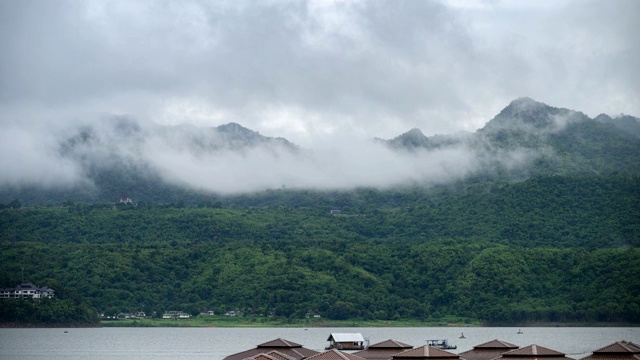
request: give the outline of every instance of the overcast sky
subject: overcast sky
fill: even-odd
[[[268,136],[282,136],[304,147],[344,133],[364,139],[373,137],[390,138],[417,126],[427,135],[477,130],[516,97],[528,96],[554,106],[579,110],[593,117],[599,113],[640,115],[640,74],[637,63],[640,58],[640,0],[432,1],[237,1],[98,1],[0,0],[0,120],[4,125],[35,121],[51,126],[69,121],[93,119],[117,114],[164,124],[192,123],[201,126],[215,126],[234,121]]]
[[[276,187],[343,188],[358,186],[386,187],[408,182],[443,183],[478,169],[474,155],[463,148],[403,155],[367,142],[374,137],[389,139],[417,127],[427,136],[477,130],[514,99],[527,96],[550,105],[578,110],[594,117],[600,113],[640,115],[640,0],[542,0],[482,1],[454,0],[291,1],[105,0],[0,0],[0,166],[0,185],[34,183],[57,187],[92,181],[85,175],[86,167],[69,156],[60,156],[60,142],[75,133],[67,128],[89,122],[105,130],[99,143],[79,157],[99,165],[115,153],[153,165],[167,180],[218,192],[244,192]],[[266,136],[284,137],[308,150],[304,158],[256,151],[198,156],[153,137],[125,144],[105,123],[123,117],[145,124],[174,125],[188,123],[207,128],[235,121]],[[504,155],[503,162],[516,165],[536,155],[516,152]]]

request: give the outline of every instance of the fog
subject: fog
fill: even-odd
[[[598,113],[640,115],[640,74],[635,63],[640,56],[639,24],[640,2],[632,0],[544,1],[396,1],[210,1],[190,0],[174,2],[103,0],[61,1],[0,1],[0,166],[0,185],[36,184],[59,187],[91,184],[86,169],[121,162],[147,165],[169,182],[207,190],[231,193],[281,187],[339,189],[360,186],[386,187],[409,183],[432,184],[455,180],[479,170],[478,155],[466,145],[413,152],[394,151],[370,140],[376,137],[390,139],[415,127],[430,135],[477,131],[512,100],[525,95],[548,104],[579,110],[594,118]],[[279,146],[197,152],[185,138],[195,139],[208,129],[234,121],[269,137],[284,137],[302,148],[297,155]],[[66,153],[61,145],[82,127],[94,129],[95,141]],[[497,161],[515,167],[538,155],[522,150],[501,154]],[[121,132],[111,123],[123,118],[139,123],[140,130]],[[172,135],[158,127],[184,125]],[[181,135],[191,125],[191,137]]]

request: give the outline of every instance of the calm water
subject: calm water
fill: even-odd
[[[626,340],[640,343],[640,328],[522,328],[523,334],[517,334],[518,328],[448,328],[297,328],[293,329],[271,328],[248,329],[244,328],[110,328],[68,329],[68,333],[64,333],[65,329],[0,329],[0,359],[188,359],[221,359],[228,355],[252,348],[256,345],[277,338],[282,338],[299,343],[310,349],[321,350],[328,345],[327,338],[331,332],[359,332],[373,344],[390,338],[416,346],[426,345],[425,339],[446,338],[458,346],[457,353],[471,349],[475,345],[497,338],[521,346],[536,344],[562,352],[571,358],[578,359],[605,345],[621,340]],[[466,339],[460,339],[461,332],[465,334]]]

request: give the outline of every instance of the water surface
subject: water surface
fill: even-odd
[[[0,359],[40,359],[44,358],[57,360],[68,359],[205,359],[220,360],[231,354],[253,348],[258,344],[278,338],[282,338],[299,343],[308,348],[321,351],[328,345],[327,338],[331,332],[360,332],[371,344],[390,339],[404,342],[418,347],[426,344],[426,339],[445,338],[458,346],[454,353],[465,351],[476,345],[495,339],[511,342],[522,347],[535,344],[565,353],[569,357],[576,359],[589,355],[592,351],[616,341],[625,340],[640,343],[640,328],[631,327],[615,328],[554,327],[550,328],[521,328],[523,334],[518,334],[518,328],[454,327],[437,328],[225,328],[85,328],[63,329],[0,329]],[[465,339],[459,338],[463,332]]]

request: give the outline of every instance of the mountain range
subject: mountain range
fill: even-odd
[[[57,136],[52,152],[60,159],[73,165],[79,175],[75,182],[59,186],[50,186],[37,181],[0,185],[0,203],[18,199],[25,203],[58,203],[70,200],[84,202],[115,202],[125,192],[138,201],[157,203],[191,202],[215,198],[229,194],[218,190],[215,184],[207,188],[207,177],[213,179],[228,177],[231,183],[247,178],[258,185],[246,191],[235,189],[234,193],[248,193],[273,188],[275,183],[292,181],[295,189],[323,189],[311,182],[296,184],[307,164],[319,172],[336,161],[322,162],[319,155],[280,137],[268,137],[234,122],[208,129],[189,125],[167,126],[143,124],[125,117],[117,117],[97,123],[81,125]],[[601,175],[615,173],[640,174],[640,119],[627,115],[612,117],[602,114],[592,119],[579,111],[553,107],[529,98],[520,98],[513,101],[475,133],[425,136],[420,129],[412,129],[392,139],[374,139],[368,145],[392,159],[395,155],[411,166],[424,166],[415,173],[397,171],[397,181],[384,183],[387,188],[400,185],[429,185],[454,181],[516,181],[535,176],[570,175]],[[350,187],[379,187],[373,184],[353,184],[329,188],[347,191]],[[233,171],[239,163],[245,168],[233,179]],[[437,168],[440,175],[436,177],[429,170]],[[349,156],[349,149],[345,149],[339,156]],[[269,178],[270,182],[260,183],[260,178]],[[199,182],[191,181],[199,176]]]

